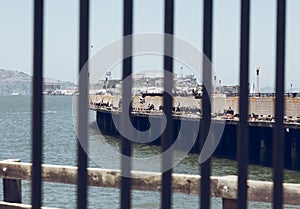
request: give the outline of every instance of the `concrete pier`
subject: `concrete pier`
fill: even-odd
[[[260,103],[250,103],[254,111],[266,114],[249,118],[249,161],[254,164],[260,164],[266,166],[272,166],[273,131],[275,124],[274,119],[265,111],[273,109],[267,107],[270,101],[275,99],[270,97],[256,99],[252,98],[248,99],[253,102],[260,100]],[[200,153],[199,132],[199,122],[201,118],[201,113],[196,109],[200,106],[201,100],[189,98],[175,98],[173,117],[174,128],[173,132],[174,142],[178,136],[178,143],[176,149],[180,150],[186,148],[185,144],[195,139],[194,144],[190,151],[193,153]],[[296,115],[290,116],[286,116],[284,121],[285,131],[285,168],[291,169],[300,170],[300,125],[297,115],[299,102],[297,98],[287,98],[286,103],[288,103],[286,112],[290,114],[295,113]],[[117,137],[120,135],[112,119],[112,115],[117,118],[116,122],[120,122],[120,98],[100,96],[96,96],[90,99],[90,109],[97,111],[97,123],[100,130],[103,134],[111,135]],[[237,153],[237,137],[238,113],[233,115],[223,114],[212,114],[212,119],[211,126],[217,126],[221,124],[225,124],[224,131],[219,144],[213,155],[232,159],[236,159]],[[131,122],[136,129],[140,131],[145,131],[150,128],[149,117],[154,118],[155,123],[161,123],[162,111],[159,110],[160,103],[162,98],[158,97],[146,97],[142,104],[139,97],[134,97],[132,103]],[[232,98],[216,98],[213,102],[216,110],[217,103],[220,111],[224,106],[220,107],[224,101],[228,105],[236,112],[234,104],[238,102],[235,97]],[[185,133],[178,133],[183,121],[188,124],[188,128],[185,129]],[[160,136],[156,139],[148,144],[160,145]],[[136,137],[142,144],[144,139],[138,134]],[[151,110],[147,109],[150,104],[154,104],[155,108]],[[153,134],[150,130],[148,137],[151,139]],[[296,105],[296,109],[291,107]],[[101,101],[101,103],[96,102]]]
[[[249,97],[249,114],[254,114],[262,118],[270,116],[270,120],[274,115],[274,106],[276,98],[273,96],[268,96],[258,97],[252,96],[254,97]],[[215,94],[210,97],[212,108],[212,113],[222,113],[230,107],[234,111],[235,115],[239,113],[238,105],[239,97],[235,96],[231,97],[226,97],[222,95]],[[154,104],[154,110],[159,110],[159,107],[162,106],[162,97],[158,96],[147,96],[143,98],[140,96],[132,96],[132,108],[138,110],[146,110],[150,105]],[[118,95],[111,96],[109,95],[90,95],[89,97],[90,105],[93,106],[95,105],[99,107],[105,107],[109,106],[113,109],[118,109],[120,105],[121,97]],[[285,96],[285,113],[286,119],[297,121],[298,117],[300,122],[300,97]],[[183,97],[175,96],[173,100],[173,106],[182,110],[190,111],[197,110],[201,107],[202,99],[196,99],[192,96]]]
[[[267,122],[264,123],[256,123],[249,126],[249,161],[254,164],[260,164],[264,166],[272,166],[273,125],[266,126]],[[179,143],[177,147],[178,150],[183,149],[187,146],[184,144],[195,137],[194,145],[190,151],[192,153],[200,153],[199,133],[196,124],[196,119],[192,120],[187,118],[180,118],[173,117],[174,127],[174,142],[178,136]],[[216,156],[232,159],[236,159],[237,153],[237,121],[225,121],[225,128],[219,144],[214,154]],[[298,170],[300,169],[300,140],[296,137],[300,135],[300,128],[294,129],[295,125],[285,129],[285,164],[286,168]],[[100,131],[104,134],[117,137],[119,134],[112,120],[111,114],[116,114],[117,119],[120,115],[119,112],[101,110],[97,110],[97,121]],[[137,130],[144,131],[149,130],[149,121],[148,119],[149,115],[145,114],[133,114],[132,123]],[[188,128],[184,133],[179,134],[178,132],[180,128],[182,120],[188,120],[187,123],[189,123]],[[153,145],[160,145],[160,137],[148,144]],[[218,119],[212,119],[212,126],[220,124],[219,123]],[[143,138],[142,140],[138,134],[137,138],[142,144]],[[155,122],[161,122],[158,117]],[[149,138],[151,138],[151,132],[149,132]],[[264,124],[264,126],[260,126],[260,124]],[[117,121],[121,121],[118,118]]]

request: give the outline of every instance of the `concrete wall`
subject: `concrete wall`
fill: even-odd
[[[274,106],[276,98],[272,97],[249,97],[249,114],[254,113],[258,115],[274,115],[275,106]],[[240,112],[238,110],[239,97],[226,97],[215,95],[211,96],[212,106],[212,112],[217,113],[223,113],[224,109],[228,109],[230,106],[234,111],[236,113]],[[147,97],[143,98],[139,96],[134,96],[132,100],[132,104],[133,108],[146,109],[150,104],[154,105],[155,110],[159,109],[163,102],[163,98],[158,96],[151,97]],[[295,117],[300,116],[300,98],[296,98],[286,97],[285,102],[285,115]],[[201,108],[201,99],[196,99],[192,96],[188,97],[180,97],[176,96],[178,97],[174,97],[174,107],[180,106],[181,107],[196,108],[194,109]],[[90,95],[90,102],[102,102],[112,104],[113,107],[118,108],[121,96],[115,95],[117,96],[101,95]]]

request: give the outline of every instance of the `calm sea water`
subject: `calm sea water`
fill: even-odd
[[[72,116],[72,97],[54,97],[45,97],[44,120],[44,163],[60,165],[76,165],[76,132],[74,128]],[[25,96],[9,96],[7,97],[0,97],[0,160],[12,158],[17,158],[25,162],[31,162],[31,97]],[[51,207],[68,208],[75,208],[76,202],[76,186],[52,183],[43,183],[43,205]],[[119,189],[91,187],[89,189],[89,208],[99,208],[110,209],[119,208]],[[146,209],[152,209],[159,208],[160,194],[156,192],[133,191],[133,208]],[[224,159],[216,159],[214,158],[212,162],[212,174],[217,176],[232,175],[237,175],[236,162]],[[199,156],[190,154],[181,163],[174,168],[175,172],[182,173],[197,174],[199,170],[197,160]],[[199,200],[197,196],[191,195],[173,194],[173,201],[174,208],[198,208],[198,204]],[[249,179],[264,180],[270,181],[272,178],[272,169],[263,167],[250,165],[249,170]],[[119,142],[116,138],[101,136],[91,128],[89,135],[92,144],[97,141],[102,141],[111,146],[114,150],[118,150]],[[160,148],[156,146],[133,145],[134,156],[152,155],[159,152]],[[22,197],[24,203],[30,203],[30,181],[22,181]],[[285,182],[300,183],[300,173],[293,171],[285,171]],[[248,208],[271,208],[271,204],[251,202]],[[212,198],[212,208],[221,208],[221,199],[217,198]],[[90,159],[89,167],[99,167],[99,165]],[[90,122],[92,126],[95,116],[91,111]],[[108,156],[102,148],[98,156]],[[2,199],[2,184],[0,184],[1,201]],[[286,206],[286,208],[300,208],[298,207]],[[113,163],[112,159],[109,163]]]

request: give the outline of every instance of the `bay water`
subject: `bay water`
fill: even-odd
[[[76,130],[74,127],[72,109],[72,97],[68,96],[46,96],[44,100],[44,133],[43,160],[45,164],[66,165],[70,165],[75,166],[77,161],[77,147]],[[0,160],[11,159],[19,159],[23,162],[31,162],[31,123],[32,113],[30,96],[0,96]],[[43,205],[50,207],[69,208],[76,208],[76,185],[69,185],[43,182]],[[112,188],[89,187],[88,198],[89,208],[97,208],[112,209],[119,208],[119,196],[120,190]],[[133,208],[142,209],[149,209],[160,208],[160,195],[158,192],[140,191],[133,191],[132,196],[132,204]],[[226,159],[212,158],[212,175],[216,176],[237,175],[237,162]],[[104,141],[108,144],[115,150],[119,150],[120,142],[118,139],[108,136],[103,136],[92,129],[95,125],[95,113],[90,111],[89,138],[92,145],[94,141]],[[198,155],[194,154],[189,154],[186,158],[173,169],[175,173],[199,174],[198,159]],[[199,208],[199,198],[194,195],[173,194],[173,208]],[[272,169],[256,165],[249,165],[249,178],[257,180],[272,181]],[[136,144],[133,147],[134,156],[152,155],[160,152],[160,147]],[[30,181],[22,181],[22,195],[23,203],[30,204],[30,195],[31,185]],[[300,173],[295,171],[285,170],[285,182],[300,183]],[[272,208],[271,203],[249,202],[249,208]],[[212,198],[212,208],[222,208],[222,200],[219,198]],[[89,161],[89,167],[106,167],[91,159]],[[3,200],[2,184],[0,184],[0,200]],[[103,150],[97,155],[102,156],[108,156]],[[287,206],[286,204],[285,208],[300,208],[300,206]]]

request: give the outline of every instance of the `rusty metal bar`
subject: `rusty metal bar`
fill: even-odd
[[[131,36],[133,32],[133,0],[124,0],[123,23],[123,73],[122,78],[123,82],[122,93],[122,103],[123,107],[121,120],[123,129],[126,129],[125,114],[132,114],[127,112],[125,107],[130,106],[131,99],[132,77],[131,78],[132,70],[132,38]],[[132,186],[131,173],[131,160],[132,152],[131,141],[125,137],[121,135],[121,154],[122,152],[121,165],[122,174],[121,181],[121,209],[131,209],[131,190]]]
[[[89,40],[89,0],[80,0],[80,13],[79,50],[79,74],[80,72],[79,81],[79,92],[78,109],[78,122],[79,120],[78,129],[78,140],[77,161],[78,167],[77,190],[77,209],[83,209],[87,208],[87,172],[88,160],[87,156],[88,148],[88,108],[87,110],[88,102],[88,67],[83,69],[85,65],[88,60]]]
[[[241,0],[241,13],[240,44],[240,88],[239,107],[240,117],[238,127],[238,151],[237,149],[238,157],[238,208],[243,209],[247,209],[247,187],[248,165],[248,144],[249,139],[248,130],[249,125],[248,122],[248,112],[249,84],[249,51],[250,17],[250,0]]]
[[[284,127],[283,123],[284,115],[284,98],[285,76],[285,36],[286,14],[286,0],[277,0],[277,16],[276,49],[276,93],[275,116],[275,120],[273,152],[273,180],[274,184],[273,197],[273,209],[283,209],[283,178],[284,156]]]
[[[207,138],[211,123],[211,104],[210,97],[212,88],[211,84],[212,76],[212,67],[211,63],[212,57],[212,40],[213,8],[213,0],[204,0],[203,11],[204,16],[203,21],[203,52],[205,56],[203,59],[203,81],[204,87],[202,103],[202,111],[203,113],[200,128],[200,144],[201,148],[202,148]],[[201,209],[205,209],[210,208],[210,182],[211,166],[211,162],[210,158],[201,165],[201,184],[200,205]]]
[[[43,109],[43,98],[42,94],[43,88],[43,34],[44,12],[44,0],[34,0],[34,46],[33,63],[33,90],[32,113],[32,164],[33,162],[32,171],[31,199],[32,208],[35,209],[41,208],[42,202],[42,190],[41,167],[43,155],[42,149],[43,139],[43,117],[42,113]]]

